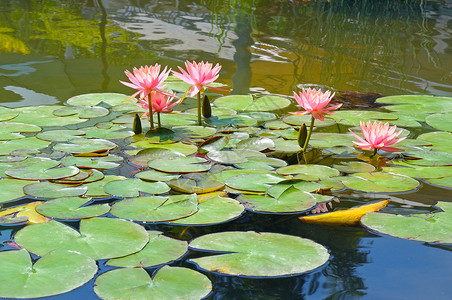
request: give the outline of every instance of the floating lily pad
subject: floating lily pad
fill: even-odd
[[[49,253],[42,257],[33,264],[29,254],[26,250],[13,250],[0,252],[0,268],[2,271],[0,274],[0,297],[15,298],[32,298],[47,297],[67,292],[81,286],[93,278],[97,271],[97,267],[96,263],[92,258],[76,252],[59,250]]]
[[[118,147],[118,145],[110,141],[103,139],[94,139],[76,138],[68,141],[70,143],[59,143],[53,146],[54,149],[59,151],[68,152],[74,154],[79,154],[104,152]]]
[[[151,278],[147,272],[141,268],[125,268],[112,270],[102,274],[96,279],[95,284],[94,291],[100,298],[108,300],[119,299],[145,299],[154,300],[163,299],[167,300],[186,299],[201,299],[208,295],[212,289],[211,282],[206,276],[202,274],[187,268],[165,266],[158,270],[155,275]]]
[[[356,139],[351,134],[329,133],[324,132],[318,133],[314,132],[311,137],[309,144],[313,147],[320,148],[325,148],[339,146],[349,146],[353,145],[352,141]]]
[[[334,165],[334,168],[344,173],[352,173],[367,172],[371,172],[375,171],[375,167],[372,165],[362,162],[353,161],[350,161],[346,162],[341,162],[341,165]]]
[[[274,150],[278,152],[287,153],[292,153],[296,152],[301,151],[301,147],[298,144],[296,140],[286,140],[282,138],[276,138],[278,139],[273,139],[275,146]]]
[[[411,164],[427,166],[435,166],[448,165],[452,165],[452,153],[442,152],[433,150],[426,148],[417,147],[413,147],[406,150],[408,158],[407,162]]]
[[[432,149],[442,152],[445,152],[452,153],[452,133],[450,132],[427,132],[429,133],[425,133],[418,136],[417,139],[422,140],[428,142],[432,144]]]
[[[292,103],[288,99],[277,96],[265,96],[257,99],[253,99],[252,95],[231,95],[218,98],[214,101],[215,105],[219,107],[224,107],[236,110],[247,111],[270,111],[282,109],[290,105]]]
[[[178,113],[176,114],[161,114],[161,121],[162,125],[180,126],[189,125],[193,125],[197,123],[197,115],[195,114],[183,113]]]
[[[418,103],[430,104],[435,105],[433,104],[448,102],[452,101],[452,98],[448,97],[440,97],[429,95],[395,95],[393,96],[388,96],[379,98],[375,101],[378,103],[397,104],[420,104]],[[387,106],[390,107],[392,106]]]
[[[91,198],[67,197],[62,197],[64,198],[59,198],[49,201],[44,202],[36,207],[36,211],[45,216],[52,218],[69,220],[70,219],[78,219],[95,217],[103,215],[109,212],[110,208],[108,204],[95,205],[83,206],[91,200]]]
[[[438,202],[437,206],[444,211],[428,214],[415,214],[407,216],[398,215],[383,213],[368,213],[361,219],[361,223],[365,226],[373,230],[396,237],[413,240],[435,243],[452,243],[452,203],[446,202]]]
[[[181,178],[172,180],[167,183],[174,190],[184,193],[194,193],[198,194],[207,193],[219,190],[223,188],[225,184],[223,182],[217,181],[211,178],[211,176],[202,176],[204,177],[194,179],[190,178]]]
[[[310,193],[301,191],[293,187],[291,187],[280,194],[278,198],[267,196],[242,195],[238,198],[247,209],[255,212],[272,213],[298,213],[308,211],[318,204],[316,200]]]
[[[415,189],[419,185],[418,181],[407,176],[395,174],[384,173],[378,172],[372,173],[356,173],[350,176],[344,177],[342,179],[343,184],[349,188],[356,190],[359,190],[367,192],[374,192],[387,193],[402,192],[409,191]]]
[[[287,165],[287,163],[283,160],[277,158],[267,157],[249,157],[245,163],[234,164],[239,168],[244,169],[253,169],[257,170],[258,169],[267,170],[271,171],[279,167],[283,167]]]
[[[136,253],[123,257],[110,259],[105,265],[120,267],[148,267],[155,266],[173,261],[181,257],[187,252],[188,248],[187,242],[174,239],[164,236],[162,232],[156,231],[148,231],[149,237],[149,242],[143,249]]]
[[[69,106],[67,107],[58,109],[53,112],[54,115],[59,117],[63,116],[78,115],[79,118],[86,119],[101,117],[105,116],[109,114],[109,110],[103,107],[97,106]]]
[[[23,225],[27,224],[28,220],[28,217],[26,216],[22,216],[18,217],[13,214],[11,215],[1,216],[0,219],[0,225],[3,226],[16,226]]]
[[[311,121],[311,115],[309,114],[307,115],[289,115],[282,118],[282,121],[293,126],[300,126],[305,123],[308,127]],[[321,127],[330,126],[336,124],[335,120],[328,117],[323,120],[325,121],[316,121],[315,124],[316,127]]]
[[[148,167],[148,163],[150,160],[159,159],[179,157],[184,157],[185,155],[179,152],[173,151],[173,150],[157,148],[150,148],[148,149],[144,149],[137,153],[136,155],[132,156],[128,159],[130,163],[142,167]]]
[[[197,212],[198,208],[198,203],[196,194],[189,194],[187,195],[179,195],[163,197],[157,196],[152,196],[128,199],[116,202],[111,209],[111,214],[112,214],[120,218],[137,221],[150,222],[160,222],[176,220],[182,218],[187,217]]]
[[[89,94],[84,94],[75,96],[67,100],[68,104],[76,106],[93,106],[98,105],[102,102],[106,103],[112,106],[119,105],[123,103],[123,101],[130,97],[127,95],[115,93],[91,93]],[[136,99],[132,99],[132,101],[136,102]]]
[[[24,161],[16,164],[9,168],[5,170],[5,174],[14,178],[28,180],[39,180],[58,179],[75,175],[80,172],[78,168],[72,166],[68,167],[58,167],[61,162],[46,158],[33,157],[29,157]]]
[[[342,110],[338,111],[328,117],[333,119],[337,122],[341,124],[353,126],[359,126],[361,121],[365,120],[367,123],[367,120],[381,120],[385,122],[392,122],[389,120],[397,120],[398,116],[394,114],[390,113],[365,110],[367,111],[351,110]]]
[[[111,123],[111,125],[106,127],[99,128],[98,126],[94,127],[84,128],[85,133],[85,137],[87,138],[104,139],[122,139],[130,137],[134,135],[134,131],[126,130],[127,127],[120,125]]]
[[[389,167],[383,167],[384,172],[394,173],[411,177],[416,178],[440,178],[450,176],[452,176],[452,166],[419,166],[400,162],[396,164],[401,166]]]
[[[247,161],[248,160],[241,152],[229,150],[219,151],[211,150],[213,151],[211,151],[207,153],[207,157],[211,160],[217,163],[226,164],[230,164],[228,165],[234,164],[243,163]]]
[[[85,132],[81,130],[71,130],[65,129],[63,130],[54,130],[44,131],[37,134],[36,137],[42,140],[58,142],[64,142],[81,136],[85,134]]]
[[[16,222],[13,221],[17,221],[17,223],[22,222],[21,218],[26,217],[25,223],[30,224],[28,225],[46,222],[50,221],[50,220],[36,211],[36,206],[40,205],[44,201],[36,201],[31,203],[24,205],[17,206],[0,211],[0,218],[6,216],[10,216],[11,218],[8,223],[12,224]],[[17,219],[15,220],[10,220],[12,219]]]
[[[248,191],[259,192],[265,192],[273,184],[277,183],[286,179],[286,178],[277,174],[241,174],[243,175],[238,175],[231,177],[226,180],[226,184],[230,187],[235,189]]]
[[[123,160],[123,158],[119,156],[113,155],[109,155],[104,157],[85,157],[67,156],[62,159],[61,163],[66,166],[75,166],[79,168],[90,169],[100,169],[98,170],[112,169],[120,166],[120,163],[116,163]]]
[[[31,183],[31,181],[22,180],[14,179],[7,179],[9,178],[0,180],[0,190],[2,190],[2,196],[0,199],[0,203],[5,202],[11,201],[22,197],[26,195],[25,194],[23,190],[24,186],[25,186]]]
[[[56,180],[52,180],[50,181],[54,183],[67,184],[82,184],[94,182],[100,180],[104,179],[104,174],[98,170],[92,169],[87,170],[81,169],[79,174],[61,179]]]
[[[24,138],[15,140],[4,141],[0,141],[0,155],[9,155],[18,150],[32,150],[35,152],[40,149],[46,148],[50,143],[51,142],[41,140],[35,137],[26,137],[28,138]]]
[[[24,138],[26,136],[24,136],[20,134],[21,132],[32,133],[41,131],[41,128],[38,126],[30,124],[19,123],[5,122],[0,122],[0,140],[11,140]]]
[[[1,122],[6,121],[13,119],[19,115],[19,112],[13,109],[2,107],[4,106],[0,106],[0,120]]]
[[[223,115],[221,116],[213,116],[208,119],[204,121],[209,125],[217,127],[237,127],[256,126],[258,121],[251,117],[243,115]]]
[[[255,119],[259,122],[264,122],[272,120],[274,120],[277,118],[275,114],[273,113],[261,111],[254,111],[256,112],[251,111],[249,112],[244,112],[240,114],[243,115],[251,117]]]
[[[126,180],[127,178],[122,176],[110,175],[106,175],[105,177],[100,180],[83,185],[88,189],[86,193],[85,194],[86,197],[99,198],[110,197],[111,195],[104,190],[104,186],[108,183],[112,181],[121,180]]]
[[[292,187],[304,192],[313,192],[322,187],[319,183],[301,180],[285,180],[271,186],[267,191],[267,194],[271,196],[271,197],[278,198],[285,192]]]
[[[201,172],[208,171],[212,165],[206,164],[207,160],[199,157],[172,157],[174,158],[161,159],[157,159],[149,161],[148,164],[149,167],[159,171],[171,173],[182,173]]]
[[[331,177],[337,176],[341,173],[336,169],[322,165],[290,165],[285,167],[279,168],[275,171],[279,174],[284,175],[295,175],[293,179],[301,179],[309,181],[313,181],[325,179]]]
[[[176,126],[172,128],[175,132],[175,133],[183,138],[206,138],[211,136],[215,134],[216,133],[216,129],[215,128],[200,126]]]
[[[448,112],[429,115],[425,120],[427,124],[437,129],[451,132],[452,130],[452,111]],[[451,100],[452,102],[452,97]]]
[[[221,255],[214,255],[191,259],[189,261],[196,263],[199,267],[207,271],[246,277],[271,277],[286,276],[303,273],[314,269],[322,265],[328,261],[329,255],[327,249],[320,245],[310,240],[298,237],[274,233],[240,232],[223,232],[219,233],[208,234],[197,238],[191,241],[190,248],[217,252],[221,250]]]
[[[241,149],[253,150],[258,151],[262,151],[268,149],[274,148],[275,144],[273,140],[269,138],[263,137],[254,137],[252,138],[246,139],[241,141],[237,143],[236,148]]]
[[[234,176],[246,174],[267,174],[269,170],[261,169],[226,169],[222,171],[214,174],[213,173],[213,178],[218,181],[223,182],[224,182],[229,178],[233,177]]]
[[[44,182],[33,183],[25,186],[23,189],[26,194],[34,197],[43,198],[51,198],[70,197],[74,197],[84,195],[87,191],[87,186],[73,186],[43,181]]]
[[[148,234],[144,228],[138,224],[120,219],[96,217],[97,218],[83,219],[80,222],[80,233],[72,228],[59,222],[53,220],[47,223],[36,224],[32,226],[28,226],[18,231],[15,236],[15,242],[20,246],[37,255],[42,256],[55,249],[73,251],[89,256],[96,260],[101,259],[120,257],[134,253],[140,250],[146,245],[149,240]]]
[[[161,181],[165,182],[173,180],[178,178],[181,176],[178,174],[169,174],[167,173],[154,170],[149,170],[147,171],[143,171],[135,174],[135,177],[139,178],[146,181]],[[146,161],[146,165],[147,167],[147,163]]]
[[[180,142],[168,144],[153,144],[143,140],[144,141],[135,142],[130,144],[130,146],[141,148],[147,148],[151,149],[153,148],[170,150],[181,153],[185,155],[190,155],[196,153],[198,148],[194,145],[189,144],[185,144]]]
[[[201,150],[203,150],[207,152],[214,151],[220,151],[224,148],[225,148],[229,141],[229,137],[227,136],[214,136],[210,138],[205,140],[199,147],[201,153],[202,151]]]
[[[138,197],[140,194],[140,192],[151,194],[162,194],[167,192],[171,189],[166,183],[157,181],[158,182],[150,182],[144,181],[138,178],[128,178],[130,179],[112,181],[104,185],[104,190],[111,195],[122,197]]]
[[[233,199],[217,196],[202,202],[198,205],[199,210],[194,214],[188,217],[179,219],[171,222],[173,224],[177,224],[194,226],[199,225],[214,225],[229,221],[238,217],[243,213],[244,207],[237,201]]]
[[[431,184],[445,188],[447,188],[452,189],[452,176],[448,177],[433,179],[429,179],[427,182]]]

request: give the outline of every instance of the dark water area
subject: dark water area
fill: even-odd
[[[191,1],[187,0],[141,1],[72,0],[66,1],[34,0],[1,0],[0,5],[0,105],[11,107],[61,104],[74,95],[98,92],[132,93],[118,80],[126,80],[123,70],[158,63],[175,68],[187,60],[218,62],[223,66],[218,82],[229,84],[233,94],[245,93],[291,95],[293,90],[314,86],[338,91],[354,91],[387,95],[408,94],[422,94],[452,97],[452,2],[448,0],[427,1],[413,0],[267,1]],[[268,279],[253,279],[207,273],[215,288],[209,299],[451,299],[452,258],[450,246],[436,246],[372,233],[362,227],[335,227],[303,224],[294,216],[259,215],[250,213],[226,224],[204,228],[191,228],[182,234],[183,228],[147,224],[148,229],[163,230],[169,236],[186,240],[211,232],[232,230],[274,232],[309,238],[329,249],[331,257],[326,264],[315,270],[298,276]],[[416,207],[421,211],[437,201],[450,201],[450,191],[425,184],[415,193],[394,195],[399,200],[388,207],[393,211]],[[71,292],[45,299],[98,299],[93,290],[94,280]],[[0,234],[1,251],[12,249],[3,242],[12,240],[14,233],[12,228],[1,227]],[[356,198],[344,194],[343,205],[356,206]],[[183,257],[172,264],[194,269]],[[100,273],[113,269],[99,261]],[[362,199],[372,195],[357,195]]]

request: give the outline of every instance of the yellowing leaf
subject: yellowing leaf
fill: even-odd
[[[359,223],[361,218],[368,212],[374,212],[378,211],[388,205],[391,200],[384,200],[378,202],[350,208],[350,209],[341,210],[328,213],[321,214],[301,217],[299,218],[302,222],[307,223],[327,225],[345,225],[350,226],[355,225]]]
[[[28,221],[27,224],[33,224],[49,222],[51,220],[38,213],[35,209],[36,206],[44,202],[45,201],[35,201],[37,202],[33,202],[26,205],[19,206],[0,211],[0,217],[12,214],[15,214],[15,217],[19,217],[23,216],[28,217]]]

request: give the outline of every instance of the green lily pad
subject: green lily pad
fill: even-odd
[[[97,124],[96,127],[94,127],[84,128],[85,133],[85,137],[87,138],[104,139],[124,139],[132,136],[136,133],[130,130],[125,130],[128,128],[126,127],[118,124],[114,124],[112,123],[108,126],[99,128]]]
[[[80,123],[86,121],[77,117],[79,116],[73,116],[59,117],[52,114],[57,109],[65,108],[65,106],[30,106],[28,107],[22,107],[15,109],[21,113],[14,119],[15,122],[22,123],[31,124],[42,127],[59,126],[65,126]]]
[[[80,220],[80,233],[72,228],[59,222],[53,220],[47,223],[42,223],[25,227],[17,232],[14,238],[15,242],[20,246],[37,255],[42,256],[55,249],[73,251],[89,256],[96,260],[103,259],[120,257],[134,253],[140,250],[148,243],[149,239],[147,231],[141,226],[135,223],[120,219],[97,217],[96,218],[84,219]]]
[[[149,170],[147,171],[143,171],[135,174],[135,177],[139,178],[146,181],[161,181],[165,182],[173,180],[178,178],[181,176],[178,174],[169,174],[167,173],[154,170]],[[146,165],[147,167],[147,163],[146,161]]]
[[[162,194],[167,192],[171,189],[166,183],[157,181],[158,182],[150,182],[144,181],[138,178],[128,178],[130,179],[112,181],[104,185],[104,190],[109,194],[120,197],[138,197],[140,194],[140,192],[151,194]]]
[[[85,132],[81,130],[71,130],[66,129],[62,130],[54,130],[44,131],[37,134],[36,137],[42,140],[49,141],[60,142],[64,142],[81,136],[85,134]]]
[[[206,152],[215,151],[220,151],[225,148],[229,141],[229,137],[227,136],[214,136],[210,138],[205,140],[199,147],[200,148],[200,152],[202,152],[202,150]]]
[[[58,109],[53,112],[54,115],[59,117],[63,116],[78,115],[79,118],[86,119],[101,117],[105,116],[109,114],[109,110],[103,107],[97,106],[69,106],[64,108]]]
[[[418,181],[407,176],[402,175],[378,172],[372,173],[356,173],[350,176],[344,177],[342,179],[343,184],[347,187],[351,189],[369,192],[391,193],[400,192],[404,192],[412,190],[419,186],[419,182]]]
[[[133,164],[142,167],[148,167],[148,163],[150,160],[159,159],[171,158],[178,157],[182,157],[186,156],[182,153],[167,149],[155,148],[150,148],[148,149],[144,149],[140,151],[135,155],[130,157],[128,161]]]
[[[452,130],[452,111],[448,112],[429,115],[425,120],[427,124],[437,129],[451,132]],[[452,97],[451,100],[452,102]]]
[[[360,126],[360,121],[377,120],[381,120],[385,122],[391,122],[391,120],[397,120],[398,116],[394,114],[390,113],[365,110],[367,111],[351,110],[342,110],[338,111],[328,117],[334,119],[338,123],[351,126]]]
[[[168,144],[153,144],[143,140],[144,141],[135,142],[130,144],[130,146],[134,147],[143,148],[147,148],[151,149],[153,148],[170,150],[181,153],[185,155],[190,155],[196,153],[198,148],[195,145],[187,144],[180,142]]]
[[[452,133],[450,132],[427,132],[429,133],[425,133],[418,136],[417,139],[428,142],[432,144],[432,149],[442,152],[452,153]]]
[[[29,124],[19,123],[5,122],[1,122],[0,125],[0,140],[11,140],[24,138],[25,136],[21,135],[20,132],[32,133],[41,131],[41,128],[38,126]]]
[[[378,103],[397,104],[420,104],[418,103],[430,104],[435,105],[433,104],[448,102],[452,101],[452,98],[448,97],[440,97],[428,95],[395,95],[393,96],[388,96],[379,98],[375,101]],[[392,106],[387,106],[390,107]]]
[[[321,188],[320,184],[315,182],[300,180],[294,180],[290,179],[292,180],[285,180],[273,185],[267,190],[267,194],[271,196],[271,197],[278,198],[285,192],[289,189],[292,188],[298,189],[299,191],[306,192],[313,192]]]
[[[414,178],[440,178],[450,176],[452,176],[452,166],[419,166],[405,163],[401,162],[396,164],[401,166],[389,167],[383,167],[383,172],[393,173],[408,176]]]
[[[397,120],[392,120],[389,122],[393,125],[395,125],[403,127],[422,127],[422,125],[417,121],[423,121],[423,118],[418,116],[403,112],[397,112],[396,114],[398,118]]]
[[[223,182],[217,181],[211,178],[211,176],[203,176],[199,178],[181,178],[172,180],[167,183],[174,190],[184,193],[194,193],[198,194],[207,193],[219,190],[223,188],[225,184]]]
[[[427,180],[428,183],[445,188],[447,188],[452,189],[452,176],[451,176],[449,177],[448,177],[432,179]]]
[[[11,167],[5,170],[5,174],[14,178],[28,180],[39,180],[58,179],[75,175],[80,172],[78,168],[72,166],[68,167],[58,167],[61,163],[52,159],[35,157],[28,157],[25,161],[15,164]]]
[[[265,192],[270,186],[286,179],[286,178],[277,174],[241,174],[243,175],[238,175],[228,178],[225,182],[228,186],[234,189],[247,191],[258,192]]]
[[[274,121],[269,121],[264,124],[265,127],[272,130],[281,130],[289,128],[291,128],[291,126],[284,122],[280,120],[272,120]]]
[[[247,107],[253,103],[253,99],[252,95],[228,95],[230,96],[226,96],[218,98],[214,101],[214,104],[219,107],[224,107],[229,108],[235,110],[245,110],[246,108]]]
[[[189,125],[193,125],[197,123],[197,115],[195,114],[183,113],[172,113],[170,114],[161,114],[161,121],[162,125],[181,126]]]
[[[336,169],[322,165],[290,165],[285,167],[279,168],[275,171],[279,174],[284,175],[295,175],[294,179],[302,179],[308,181],[315,181],[325,179],[331,177],[337,176],[341,173]]]
[[[87,191],[87,186],[73,186],[43,181],[44,182],[33,183],[25,186],[23,189],[26,194],[34,197],[43,198],[51,198],[70,197],[74,197],[84,195]]]
[[[179,219],[171,222],[173,224],[177,224],[194,226],[201,225],[214,225],[226,222],[239,217],[244,211],[244,207],[237,201],[233,199],[217,196],[200,203],[198,206],[199,210],[194,214],[188,217]]]
[[[130,97],[127,95],[115,93],[91,93],[89,94],[83,94],[75,96],[67,100],[68,104],[76,106],[94,106],[99,105],[102,101],[112,106],[119,105],[123,103],[123,101]],[[130,101],[136,102],[136,99],[131,99]]]
[[[145,299],[154,300],[163,299],[167,300],[186,299],[201,299],[208,295],[212,289],[211,282],[206,276],[202,274],[187,268],[165,266],[158,270],[152,279],[147,272],[141,268],[125,268],[112,270],[102,274],[96,279],[95,284],[94,291],[100,298],[108,300],[119,299]]]
[[[308,192],[304,192],[294,187],[291,187],[280,194],[278,198],[268,197],[270,196],[248,195],[242,195],[238,198],[248,210],[265,213],[298,213],[308,211],[317,205],[316,198]]]
[[[251,137],[253,138],[246,139],[241,141],[237,143],[236,148],[239,149],[245,149],[249,150],[262,151],[268,149],[274,148],[275,144],[273,140],[269,138],[263,137]]]
[[[246,277],[269,277],[286,276],[303,273],[314,269],[322,265],[328,261],[329,257],[327,249],[320,245],[310,240],[294,236],[285,235],[276,233],[259,233],[258,232],[225,232],[209,234],[196,238],[189,243],[190,248],[217,252],[221,250],[221,255],[214,255],[191,259],[189,261],[196,263],[199,267],[207,271]]]
[[[314,132],[311,137],[309,143],[312,147],[319,148],[325,148],[339,146],[348,146],[355,145],[351,142],[356,139],[356,138],[350,134],[330,133],[318,133]]]
[[[0,107],[0,120],[1,122],[11,120],[15,118],[19,115],[19,112],[13,109],[8,108],[1,106]]]
[[[26,225],[27,223],[29,218],[26,216],[15,216],[14,214],[12,215],[8,215],[0,217],[0,225],[3,226],[8,226],[13,225],[11,226]]]
[[[86,197],[99,198],[103,198],[112,196],[110,194],[105,192],[104,190],[104,186],[108,183],[112,181],[119,180],[123,180],[127,179],[126,177],[113,175],[105,175],[101,180],[97,180],[97,181],[86,184],[83,186],[87,187],[87,191],[85,194]]]
[[[91,200],[91,198],[69,197],[63,197],[48,201],[47,201],[39,205],[35,208],[37,212],[47,217],[52,218],[69,220],[70,219],[79,219],[95,217],[103,215],[109,212],[110,208],[108,204],[95,205],[83,206]]]
[[[76,138],[68,141],[70,143],[60,143],[53,145],[53,149],[60,151],[67,152],[80,155],[80,154],[104,152],[118,147],[118,145],[110,141],[103,139],[94,139]]]
[[[180,141],[182,138],[175,133],[176,132],[171,129],[170,129],[162,127],[160,128],[156,128],[148,130],[144,135],[136,135],[128,138],[127,141],[134,142],[136,142],[141,140],[145,140],[147,143],[156,144],[174,143]]]
[[[187,242],[178,240],[164,236],[162,232],[156,231],[148,231],[149,237],[149,242],[143,249],[136,253],[123,257],[110,259],[106,263],[106,265],[120,267],[127,267],[132,268],[156,266],[176,260],[182,256],[187,252],[188,248]]]
[[[26,250],[12,250],[0,252],[0,268],[2,271],[0,274],[0,297],[15,298],[34,298],[47,297],[64,293],[72,290],[84,284],[94,277],[97,271],[97,267],[96,263],[92,258],[76,252],[59,250],[49,253],[42,257],[33,264],[29,254]]]
[[[54,183],[69,184],[82,184],[94,182],[100,180],[104,179],[104,174],[101,172],[95,169],[91,169],[87,170],[81,169],[79,174],[61,179],[56,180],[52,180],[50,181]]]
[[[175,132],[175,133],[183,138],[206,138],[211,136],[215,134],[216,133],[216,129],[215,128],[200,126],[176,126],[172,128]]]
[[[275,138],[277,139],[273,139],[273,140],[275,144],[274,150],[278,152],[287,153],[292,153],[296,152],[301,151],[301,148],[296,140],[286,140],[282,138]]]
[[[121,164],[116,162],[124,160],[122,157],[114,155],[109,155],[104,157],[85,157],[67,156],[62,159],[61,162],[64,166],[75,166],[79,168],[90,169],[96,169],[100,170],[111,169],[119,167]]]
[[[219,127],[239,127],[256,126],[257,124],[257,120],[251,117],[243,115],[223,115],[221,116],[213,116],[208,119],[205,120],[205,123],[212,126]]]
[[[159,171],[171,173],[182,173],[203,172],[208,171],[212,165],[206,164],[207,160],[199,157],[172,157],[174,158],[161,159],[157,159],[149,161],[148,164],[149,167]]]
[[[348,173],[371,172],[375,171],[375,167],[372,165],[362,162],[353,161],[349,161],[347,162],[343,162],[342,161],[340,165],[334,165],[333,167],[338,170],[344,173]]]
[[[252,95],[231,95],[218,98],[214,101],[214,104],[219,107],[224,107],[236,110],[243,111],[268,111],[279,110],[285,108],[291,104],[290,100],[282,97],[276,96],[265,96],[257,99],[253,99]]]
[[[217,151],[213,150],[207,153],[207,157],[211,160],[217,163],[226,164],[234,164],[243,163],[247,161],[247,157],[243,156],[241,152],[229,150],[225,150]]]
[[[309,114],[307,115],[289,115],[282,118],[282,121],[287,124],[294,126],[300,126],[305,123],[308,128],[311,121],[311,115]],[[328,117],[323,120],[325,121],[319,121],[317,120],[314,125],[317,127],[321,127],[330,126],[336,124],[335,120]]]
[[[4,202],[8,202],[22,197],[26,195],[25,194],[23,188],[31,183],[31,181],[26,180],[10,179],[6,178],[8,179],[4,179],[0,180],[0,190],[2,190],[2,196],[0,199],[0,203]]]
[[[361,223],[365,226],[381,233],[405,239],[421,241],[432,243],[452,243],[452,203],[446,202],[438,202],[437,206],[441,208],[444,211],[428,214],[415,214],[407,216],[398,215],[383,213],[368,213],[361,219]]]
[[[20,139],[4,141],[0,141],[0,155],[9,155],[14,152],[18,150],[32,150],[34,151],[45,148],[50,144],[50,142],[41,140],[35,137],[28,137]]]
[[[271,171],[279,167],[283,167],[287,165],[287,163],[283,160],[277,158],[267,157],[249,157],[245,163],[234,164],[239,168],[244,169],[253,169],[257,170],[258,169],[267,170]]]
[[[212,175],[214,179],[221,182],[225,182],[227,179],[238,175],[255,174],[267,174],[269,170],[261,169],[226,169]]]
[[[414,147],[405,150],[408,156],[407,162],[411,164],[427,166],[435,166],[448,165],[452,165],[452,153],[443,152],[437,151],[431,149],[418,147]]]
[[[244,112],[240,114],[243,115],[251,117],[259,122],[264,122],[272,120],[274,120],[277,118],[275,114],[273,113],[261,111],[252,111],[248,112]]]
[[[123,219],[146,222],[160,222],[176,220],[182,218],[187,217],[197,212],[198,208],[198,203],[196,194],[190,194],[186,195],[179,195],[163,197],[157,196],[150,196],[146,197],[132,198],[116,202],[112,207],[111,214]]]

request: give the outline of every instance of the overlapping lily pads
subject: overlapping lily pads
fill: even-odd
[[[95,217],[103,215],[109,212],[110,208],[108,204],[93,205],[85,206],[91,199],[90,198],[70,197],[62,197],[41,204],[36,207],[36,211],[43,215],[51,218],[68,220],[71,219],[79,219]]]

